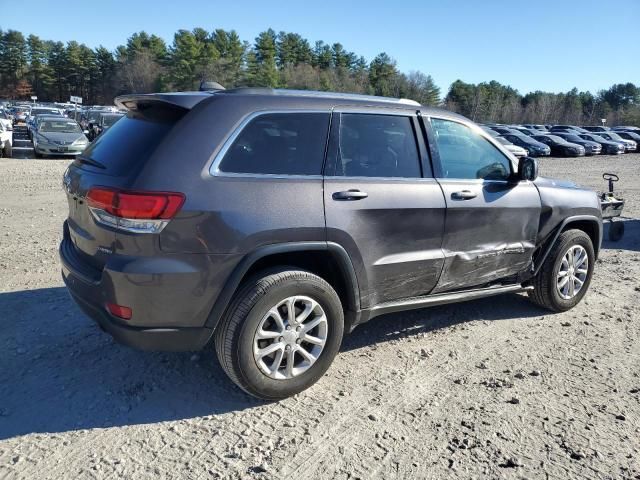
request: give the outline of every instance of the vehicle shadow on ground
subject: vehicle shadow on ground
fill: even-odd
[[[358,327],[343,342],[342,350],[347,351],[361,348],[367,345],[394,340],[422,333],[428,333],[473,321],[483,320],[490,321],[507,320],[515,318],[539,318],[544,315],[549,315],[550,312],[539,307],[530,302],[524,294],[505,294],[461,303],[438,306],[417,310],[384,315],[373,319],[369,322]]]
[[[24,434],[64,431],[151,423],[219,414],[253,408],[263,404],[238,390],[223,373],[211,349],[195,354],[191,352],[169,353],[142,352],[117,344],[93,322],[82,314],[70,298],[64,287],[0,293],[0,440]]]
[[[640,251],[640,220],[634,219],[616,219],[613,223],[624,222],[625,231],[623,237],[616,242],[609,240],[609,230],[611,226],[611,222],[607,221],[604,222],[603,241],[602,248],[607,249],[616,249],[634,251]]]
[[[0,293],[0,366],[0,440],[26,434],[88,429],[151,423],[227,413],[258,407],[265,404],[248,396],[235,387],[222,371],[211,349],[198,353],[164,353],[142,352],[117,344],[79,311],[68,295],[64,287]],[[517,294],[464,303],[384,316],[358,328],[346,338],[342,350],[347,351],[421,332],[429,332],[473,320],[497,320],[518,317],[534,317],[545,313]]]

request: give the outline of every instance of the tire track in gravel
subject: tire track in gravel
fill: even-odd
[[[386,386],[394,385],[386,389],[386,393],[374,396],[360,395],[355,401],[351,398],[347,401],[339,402],[331,412],[323,418],[319,431],[314,434],[312,441],[303,448],[298,450],[288,464],[283,467],[282,476],[289,477],[304,474],[312,477],[329,452],[337,445],[351,445],[356,438],[361,442],[370,436],[371,430],[363,425],[370,423],[367,415],[386,417],[379,412],[391,409],[396,410],[402,405],[406,407],[423,401],[427,393],[432,395],[441,388],[438,382],[453,371],[455,362],[446,361],[433,366],[425,361],[418,361],[403,379],[399,385],[395,385],[389,374],[378,382]],[[495,347],[496,338],[492,329],[485,328],[482,333],[474,337],[475,344],[483,345],[482,350],[470,349],[467,352],[472,352],[474,357],[483,356]],[[463,361],[472,357],[472,353],[467,353],[458,361]],[[448,398],[453,392],[449,389],[443,399]],[[374,409],[369,406],[373,401],[378,405]]]

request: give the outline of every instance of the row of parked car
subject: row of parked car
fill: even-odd
[[[22,123],[26,125],[29,138],[32,142],[36,158],[45,156],[78,155],[99,135],[111,126],[124,115],[114,107],[102,107],[80,108],[54,104],[17,104],[0,107],[0,125],[7,134],[2,136],[4,156],[10,157],[12,153],[12,132],[14,124]],[[11,146],[7,149],[6,144]]]
[[[614,155],[636,151],[640,142],[640,127],[626,126],[611,127],[601,126],[547,125],[528,124],[518,125],[484,124],[480,127],[494,137],[516,156],[562,156],[575,157],[587,155],[607,154]]]

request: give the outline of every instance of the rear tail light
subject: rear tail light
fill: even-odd
[[[159,233],[166,225],[178,212],[184,203],[185,197],[183,193],[168,192],[130,191],[99,187],[92,187],[87,194],[87,203],[90,210],[97,222],[119,229],[135,233]]]
[[[119,305],[112,303],[107,303],[106,306],[107,309],[112,315],[125,320],[130,320],[132,316],[132,309],[128,307]]]

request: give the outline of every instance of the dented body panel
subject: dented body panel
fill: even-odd
[[[556,232],[559,227],[570,217],[583,217],[582,221],[591,222],[596,230],[598,235],[594,239],[594,250],[597,256],[601,245],[602,237],[602,214],[599,200],[595,191],[581,187],[570,181],[540,177],[533,182],[539,192],[542,206],[538,230],[541,244]]]
[[[537,190],[531,182],[518,182],[439,179],[447,204],[447,212],[443,245],[445,263],[442,275],[434,292],[441,292],[450,290],[487,284],[496,280],[516,275],[530,267],[537,237],[537,226],[541,208],[540,198]],[[464,200],[456,200],[453,192],[467,190],[477,194],[475,198]]]

